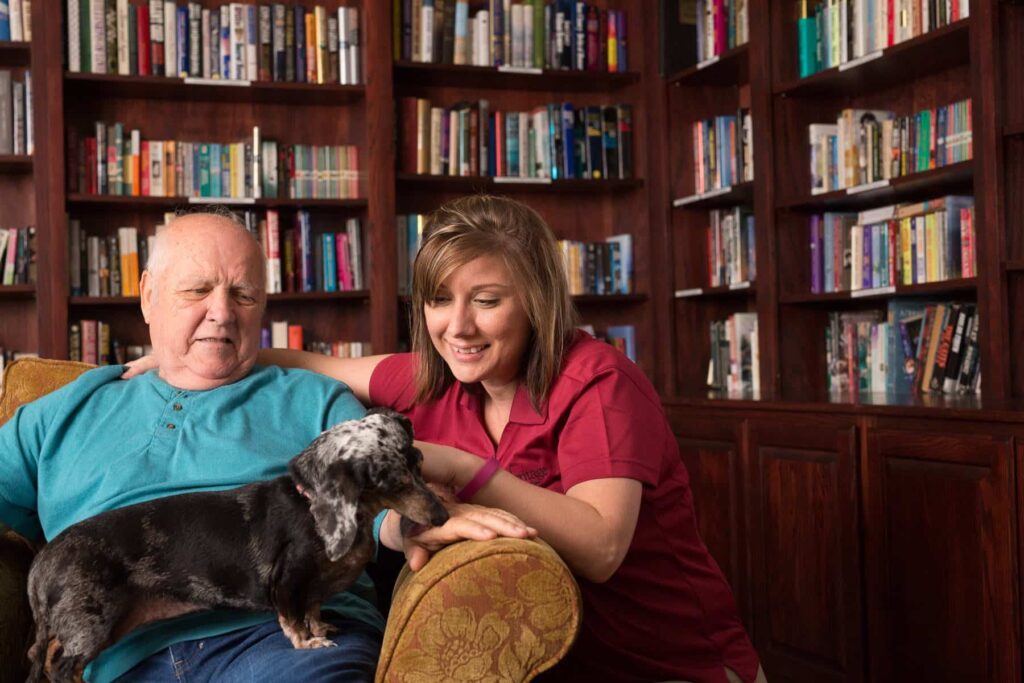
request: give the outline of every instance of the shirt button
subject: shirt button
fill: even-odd
[[[173,410],[177,412],[182,410],[182,405],[179,403],[175,403],[173,406]]]
[[[176,428],[175,424],[172,423],[168,423],[166,426],[168,429],[173,430]]]

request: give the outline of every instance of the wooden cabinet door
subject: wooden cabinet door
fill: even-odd
[[[813,417],[781,416],[776,418],[751,420],[749,427],[750,470],[749,479],[752,578],[754,588],[755,642],[769,681],[861,681],[864,677],[860,555],[858,526],[856,426],[849,420]]]
[[[871,681],[1019,681],[1018,627],[1014,599],[1017,578],[1012,533],[1014,515],[1012,445],[1010,436],[994,437],[974,425],[975,434],[957,433],[935,421],[911,431],[906,423],[868,429],[864,489],[868,623]]]
[[[705,544],[731,586],[744,624],[752,635],[751,610],[743,503],[741,450],[742,422],[719,415],[711,417],[691,413],[683,415],[670,412],[669,417],[679,445],[680,453],[688,472],[699,532]]]

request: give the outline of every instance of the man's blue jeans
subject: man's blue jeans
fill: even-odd
[[[324,613],[324,619],[340,629],[328,636],[338,647],[303,650],[296,650],[282,632],[276,620],[219,636],[178,643],[151,656],[117,679],[117,683],[151,682],[156,683],[248,683],[257,682],[320,683],[329,681],[348,682],[372,682],[381,647],[382,635],[377,629],[360,621]]]

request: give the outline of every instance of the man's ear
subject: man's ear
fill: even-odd
[[[150,320],[150,313],[152,309],[153,283],[153,279],[148,270],[143,270],[140,281],[140,300],[143,316],[146,323],[149,324]]]

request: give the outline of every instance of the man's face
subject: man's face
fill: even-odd
[[[265,304],[265,279],[262,256],[257,245],[237,226],[224,218],[196,215],[178,219],[166,229],[162,265],[155,274],[145,271],[141,283],[143,314],[149,326],[155,356],[159,363],[161,378],[179,389],[204,390],[232,383],[246,376],[255,363],[259,345],[260,323]]]

